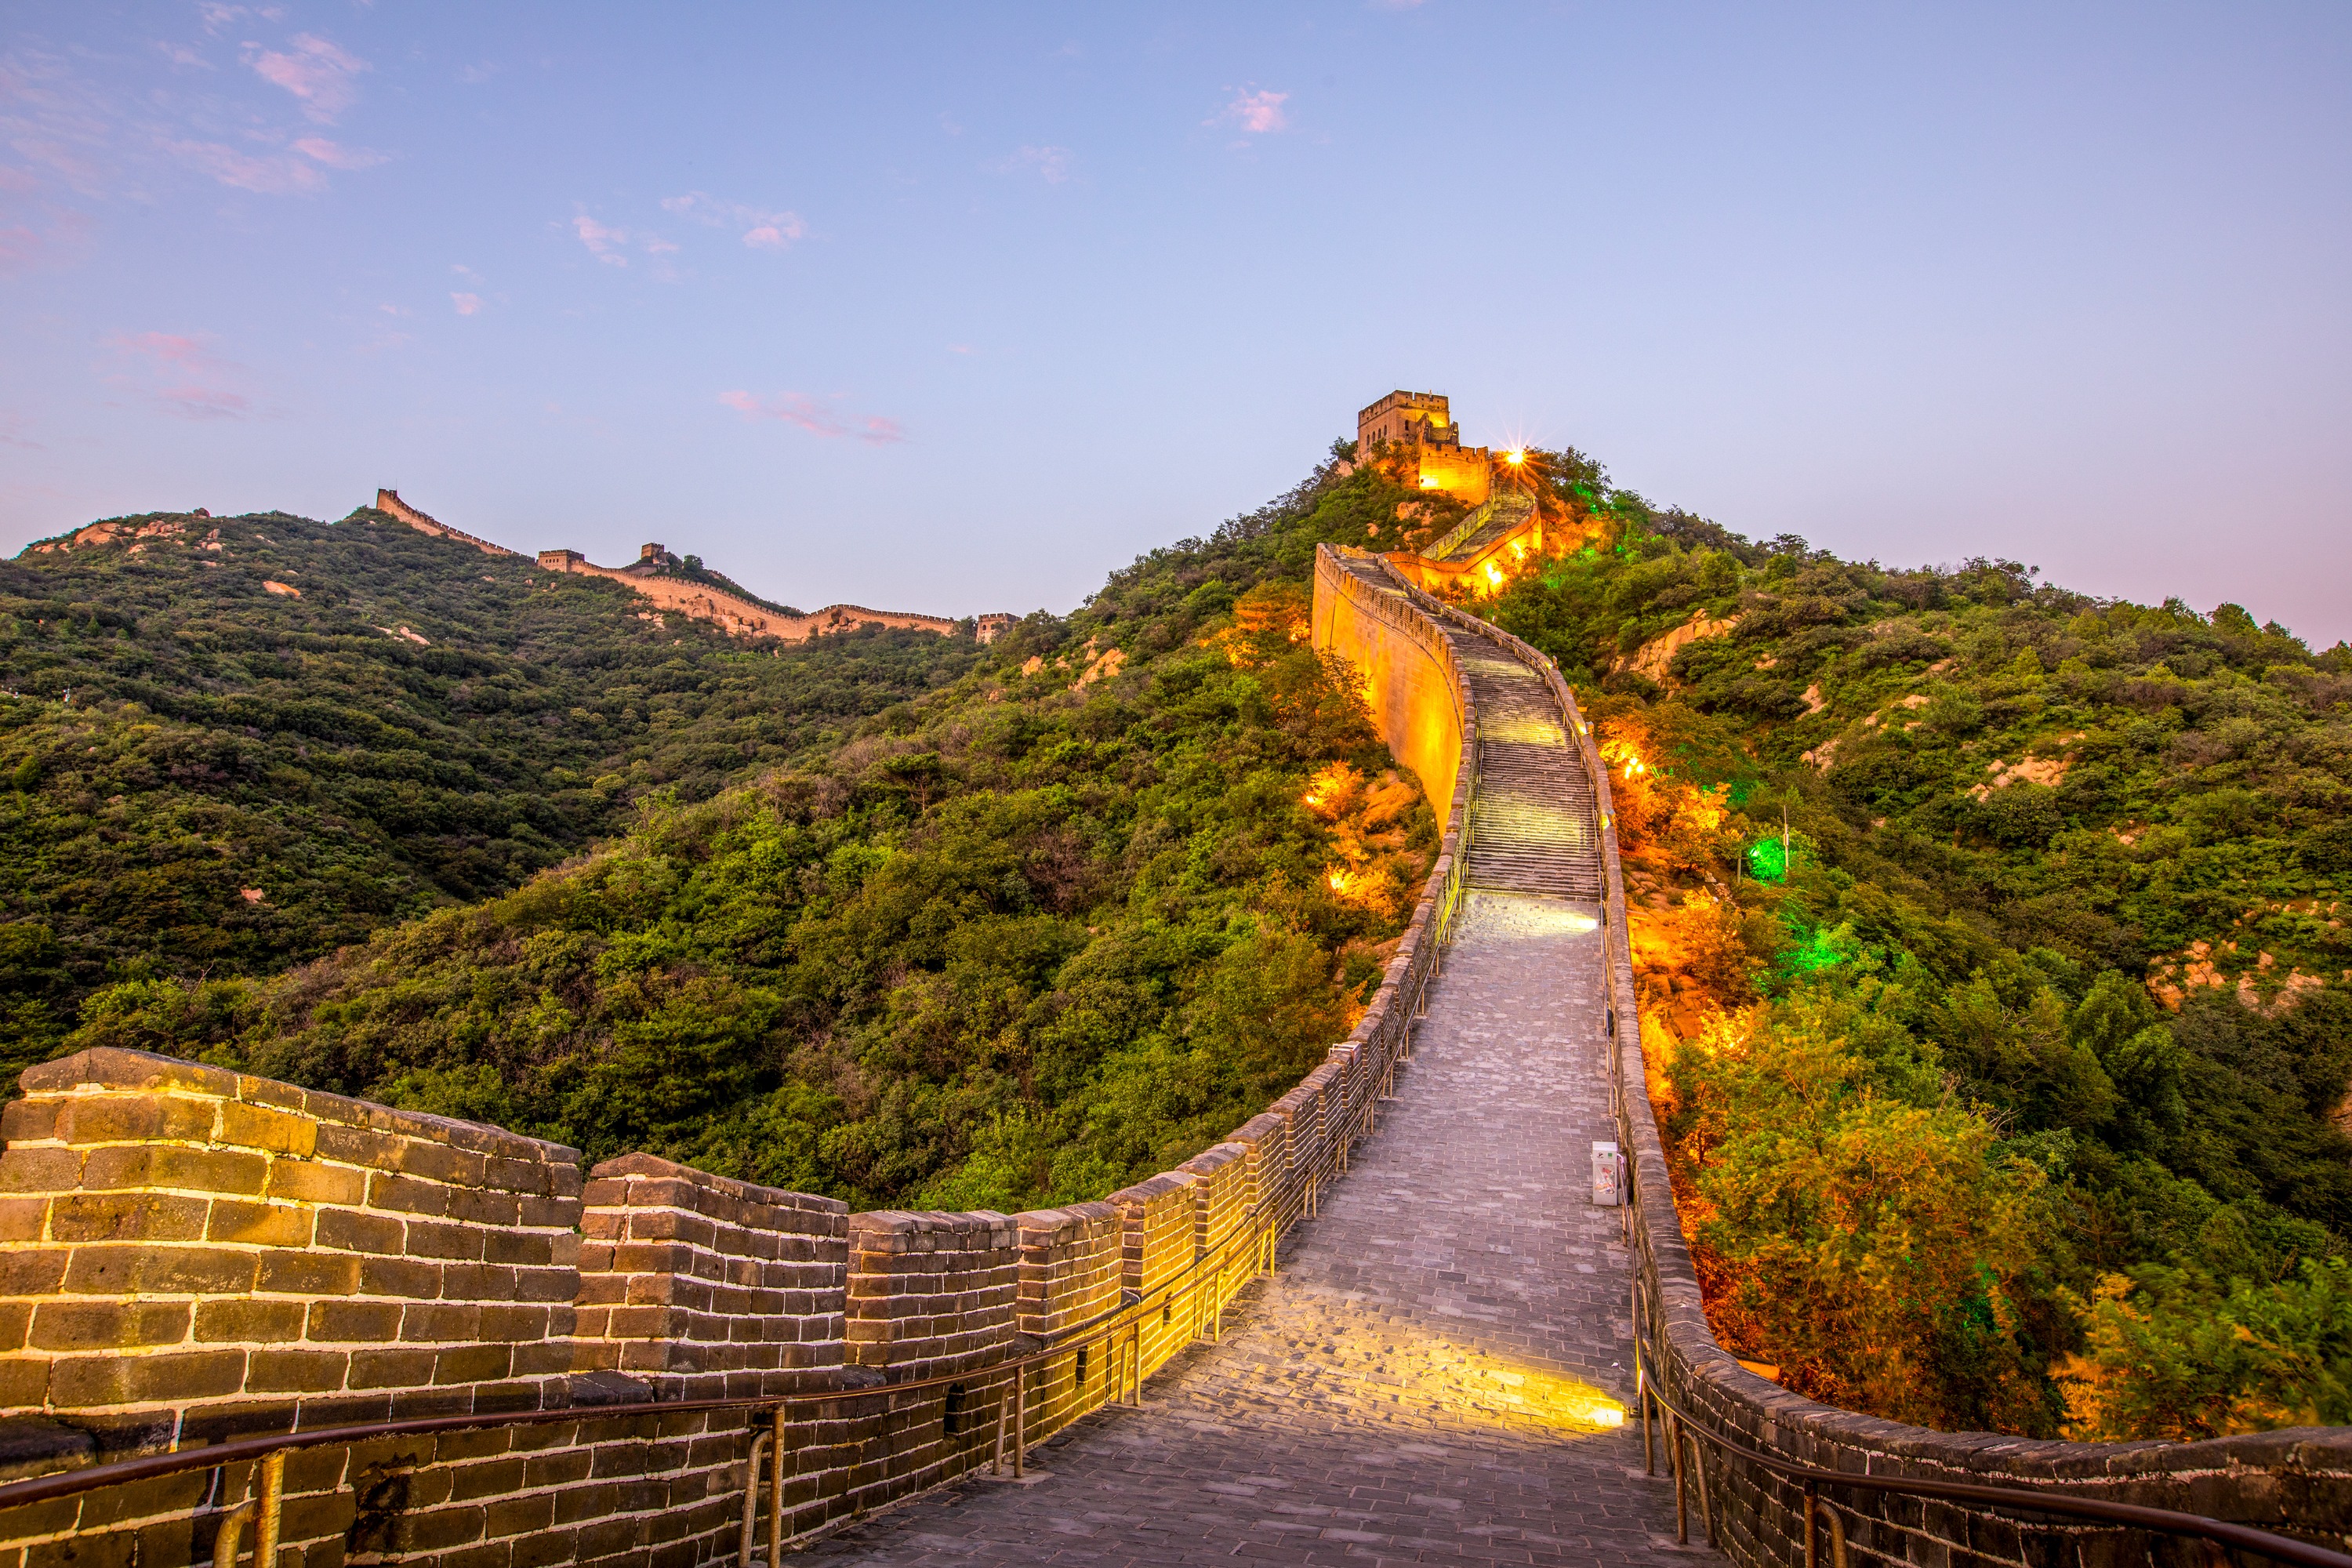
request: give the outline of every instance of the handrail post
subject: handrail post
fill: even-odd
[[[769,1515],[770,1568],[779,1568],[784,1539],[784,1499],[786,1485],[788,1405],[780,1403],[773,1413],[770,1458],[772,1466]]]
[[[1025,1401],[1025,1380],[1022,1367],[1016,1364],[1013,1373],[1014,1407],[1013,1428],[1013,1475],[1017,1481],[1024,1475],[1024,1452],[1026,1445]]]
[[[738,1568],[750,1568],[756,1542],[757,1503],[761,1482],[761,1468],[769,1441],[769,1434],[761,1432],[754,1434],[747,1463],[746,1484],[739,1531]],[[215,1568],[231,1568],[215,1561]]]
[[[235,1568],[245,1528],[256,1517],[257,1500],[249,1499],[227,1511],[221,1521],[215,1538],[213,1559],[214,1568]]]
[[[1670,1411],[1665,1418],[1670,1460],[1675,1491],[1676,1526],[1676,1544],[1687,1544],[1687,1510],[1681,1429],[1679,1420]]]
[[[1698,1492],[1703,1521],[1708,1546],[1715,1547],[1717,1543],[1707,1473],[1706,1443],[1703,1433],[1694,1437],[1692,1461]]]
[[[995,1424],[994,1444],[991,1465],[991,1474],[1002,1476],[1006,1443],[1006,1427],[1010,1401],[1010,1392],[1001,1388]]]
[[[280,1539],[285,1467],[289,1450],[278,1448],[261,1460],[254,1549],[255,1568],[274,1568]]]

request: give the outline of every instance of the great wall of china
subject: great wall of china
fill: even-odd
[[[572,1149],[140,1052],[94,1051],[28,1069],[0,1134],[0,1563],[233,1562],[241,1538],[260,1563],[745,1564],[849,1529],[818,1552],[894,1561],[1040,1562],[1065,1542],[1093,1560],[1585,1562],[1696,1552],[1702,1536],[1739,1563],[2098,1564],[2189,1563],[2199,1543],[2137,1524],[2038,1512],[1988,1485],[2292,1532],[2271,1554],[2333,1568],[2352,1515],[2352,1432],[2314,1428],[2190,1444],[2075,1445],[1921,1430],[1818,1405],[1747,1370],[1717,1342],[1704,1315],[1650,1106],[1607,772],[1559,671],[1528,646],[1429,594],[1389,559],[1325,545],[1316,559],[1313,640],[1362,670],[1378,728],[1437,805],[1445,830],[1416,911],[1361,1023],[1299,1084],[1198,1157],[1098,1202],[1024,1214],[863,1212],[632,1154],[584,1171]],[[1512,1358],[1496,1386],[1572,1388],[1573,1399],[1454,1394],[1390,1363],[1427,1335]],[[953,1511],[892,1515],[984,1473],[1013,1477],[1052,1438],[1057,1475],[1033,1489],[965,1489]],[[1623,1172],[1578,1184],[1587,1132],[1623,1151]]]
[[[806,615],[791,615],[703,583],[661,574],[672,559],[659,543],[644,545],[639,561],[620,568],[593,565],[579,552],[564,549],[542,551],[532,558],[455,529],[405,503],[394,489],[379,489],[374,508],[428,535],[451,539],[493,555],[531,560],[541,570],[593,576],[618,583],[649,602],[657,613],[673,613],[715,625],[730,636],[793,642],[867,625],[954,634],[960,624],[951,619],[909,612],[879,611],[854,605],[835,604]],[[1012,626],[1017,618],[1002,613],[977,617],[975,635],[984,644]]]

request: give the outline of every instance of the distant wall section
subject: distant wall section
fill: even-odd
[[[1328,545],[1318,549],[1312,610],[1313,647],[1345,657],[1362,675],[1374,724],[1394,756],[1418,777],[1440,822],[1448,822],[1462,760],[1465,717],[1456,697],[1444,643],[1426,620],[1392,594],[1377,589],[1343,567],[1340,557]]]

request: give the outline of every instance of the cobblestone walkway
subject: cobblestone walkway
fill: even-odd
[[[1591,1563],[1717,1559],[1704,1549],[1675,1547],[1672,1484],[1643,1478],[1639,1426],[1622,1414],[1632,1394],[1629,1268],[1616,1209],[1589,1205],[1591,1142],[1611,1136],[1600,1062],[1600,938],[1588,907],[1509,894],[1473,893],[1389,1114],[1324,1200],[1321,1217],[1295,1229],[1280,1274],[1243,1299],[1218,1346],[1196,1346],[1146,1385],[1147,1409],[1097,1413],[1032,1454],[1051,1478],[1025,1488],[975,1481],[924,1498],[818,1545],[800,1560],[877,1564],[1163,1564]]]

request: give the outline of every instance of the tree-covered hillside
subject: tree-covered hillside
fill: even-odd
[[[1407,494],[1367,473],[1342,479],[1328,471],[1265,511],[1139,561],[1068,619],[1033,616],[940,689],[856,722],[845,738],[696,805],[649,795],[633,828],[587,858],[488,901],[410,921],[274,979],[151,980],[118,984],[90,998],[71,1044],[143,1046],[554,1137],[600,1156],[645,1148],[716,1171],[871,1205],[1015,1207],[1099,1194],[1198,1152],[1286,1089],[1349,1029],[1403,926],[1433,850],[1435,828],[1416,785],[1391,773],[1347,668],[1319,659],[1305,639],[1313,545],[1323,537],[1360,542]]]
[[[267,973],[432,908],[499,894],[632,820],[635,798],[660,790],[689,802],[837,734],[845,723],[955,679],[979,652],[971,639],[876,630],[787,648],[737,642],[683,616],[657,621],[622,586],[486,554],[365,509],[333,525],[276,513],[226,519],[165,513],[115,520],[100,539],[0,562],[0,1053],[20,1065],[47,1054],[92,987],[127,978]]]
[[[1906,571],[1841,561],[1790,537],[1761,545],[1608,488],[1595,467],[1570,453],[1554,459],[1556,489],[1591,537],[1513,584],[1484,611],[1553,655],[1588,700],[1616,777],[1659,1104],[1717,1326],[1740,1352],[1824,1400],[1935,1425],[2090,1436],[2188,1436],[2309,1420],[2352,1421],[2352,1143],[2343,1126],[2352,1057],[2352,647],[2319,654],[2240,607],[2136,606],[2053,587],[2006,561]]]

